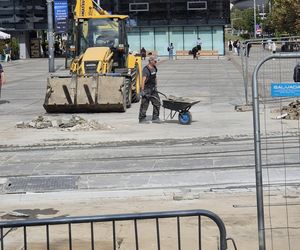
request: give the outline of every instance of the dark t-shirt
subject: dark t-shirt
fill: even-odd
[[[151,68],[151,69],[148,67],[146,65],[143,69],[142,75],[145,76],[146,76],[147,79],[149,79],[151,73],[151,75],[156,75],[157,70],[155,68]]]
[[[8,47],[4,49],[4,51],[6,54],[10,54],[11,53],[11,49],[12,48]]]
[[[157,83],[153,82],[153,78],[156,78],[157,68],[155,66],[152,68],[147,67],[149,66],[145,66],[143,69],[142,75],[146,77],[145,86],[145,87],[148,86],[150,87],[151,84],[151,86],[156,84]]]

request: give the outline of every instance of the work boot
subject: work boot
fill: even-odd
[[[142,124],[148,124],[151,122],[149,121],[144,118],[145,119],[139,119],[139,123]]]
[[[159,124],[163,123],[161,119],[160,118],[156,118],[152,120],[152,123],[156,123]]]

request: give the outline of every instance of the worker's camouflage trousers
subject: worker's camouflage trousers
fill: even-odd
[[[139,115],[139,120],[142,120],[146,118],[146,113],[149,106],[150,101],[151,102],[153,106],[153,111],[152,120],[155,120],[159,118],[160,108],[161,105],[160,100],[158,93],[156,89],[152,90],[153,89],[145,89],[144,92],[145,92],[145,96],[142,97]]]

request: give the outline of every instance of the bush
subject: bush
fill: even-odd
[[[249,39],[250,39],[250,34],[248,33],[244,34],[241,34],[240,36],[241,38],[246,40]]]
[[[13,60],[19,59],[20,55],[19,52],[20,46],[19,48],[19,43],[17,39],[13,37],[11,40],[11,44],[10,44],[12,51],[11,53],[13,54],[11,55]]]
[[[5,44],[8,44],[11,48],[11,59],[14,60],[19,59],[19,43],[17,39],[13,37],[11,40],[0,40],[0,53],[2,56],[3,59],[4,57],[4,52]]]

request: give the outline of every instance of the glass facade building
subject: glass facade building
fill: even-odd
[[[101,6],[107,10],[116,13],[129,15],[129,39],[130,49],[134,51],[139,51],[142,46],[147,50],[154,50],[160,55],[167,55],[167,50],[168,44],[173,43],[175,50],[191,50],[196,44],[197,38],[200,37],[203,43],[202,50],[217,50],[220,55],[224,54],[224,26],[230,23],[230,0],[214,0],[200,1],[178,0],[117,0],[111,1],[101,0]]]
[[[129,42],[131,50],[135,51],[139,51],[142,46],[147,50],[153,51],[151,50],[157,51],[158,55],[167,55],[167,49],[168,45],[172,42],[174,46],[174,50],[192,50],[196,45],[197,38],[200,37],[202,41],[202,50],[217,50],[221,56],[224,54],[224,31],[223,26],[173,26],[171,27],[138,27],[132,28],[128,35]]]
[[[47,29],[47,10],[46,1],[38,0],[0,0],[0,27],[6,30],[14,30],[18,31],[33,30]]]
[[[173,43],[176,50],[191,50],[196,44],[197,38],[200,37],[203,43],[203,49],[212,50],[218,50],[220,55],[224,54],[224,26],[230,23],[230,0],[196,0],[192,1],[186,0],[100,0],[101,7],[106,10],[115,13],[129,15],[128,25],[129,29],[128,36],[131,51],[138,51],[144,46],[146,50],[157,51],[159,55],[166,55],[168,44]],[[47,30],[47,5],[46,0],[0,0],[0,27],[19,39],[21,46],[25,54],[21,57],[26,58],[29,53],[27,48],[33,33],[39,30]],[[72,20],[72,14],[75,4],[75,0],[68,0],[70,20]]]

